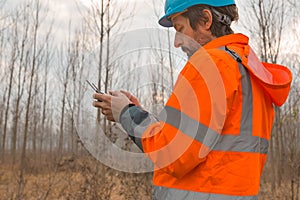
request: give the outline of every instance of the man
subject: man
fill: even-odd
[[[128,92],[112,91],[110,95],[94,94],[95,101],[92,105],[102,109],[102,113],[110,120],[120,122],[131,138],[153,162],[155,167],[153,181],[154,188],[153,199],[165,200],[194,199],[224,200],[229,199],[258,199],[261,173],[267,157],[268,148],[274,116],[273,105],[279,106],[284,103],[288,95],[292,77],[290,71],[282,66],[265,63],[261,63],[248,44],[248,38],[241,34],[234,34],[230,26],[232,21],[238,20],[238,15],[234,0],[166,0],[165,9],[165,14],[159,21],[160,25],[167,27],[174,27],[177,32],[174,43],[175,47],[181,47],[188,55],[189,59],[179,76],[164,110],[164,116],[159,119],[141,108],[137,99]],[[191,38],[204,47],[198,49],[187,45],[182,35]]]

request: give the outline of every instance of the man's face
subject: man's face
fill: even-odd
[[[181,50],[187,54],[188,58],[189,58],[202,46],[191,37],[187,35],[180,32],[176,32],[174,43],[174,46],[177,48],[181,47],[179,48],[183,49]]]
[[[184,17],[181,15],[177,15],[171,19],[174,27],[176,31],[175,41],[174,42],[174,46],[177,48],[181,47],[184,52],[190,57],[202,46],[200,45],[204,45],[207,43],[212,40],[210,28],[208,30],[206,25],[198,25],[196,31],[195,29],[194,31],[190,25],[189,19]]]

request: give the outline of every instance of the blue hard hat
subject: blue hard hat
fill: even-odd
[[[173,26],[172,23],[169,18],[173,14],[185,11],[186,9],[192,6],[199,4],[210,5],[208,6],[218,7],[231,5],[235,5],[235,1],[233,0],[166,0],[165,5],[165,15],[159,20],[159,24],[165,27],[171,27]]]

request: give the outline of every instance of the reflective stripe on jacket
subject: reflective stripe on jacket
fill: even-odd
[[[193,199],[225,199],[231,197],[231,199],[256,199],[259,191],[260,178],[267,154],[274,115],[273,104],[282,106],[288,95],[292,78],[290,71],[282,66],[260,63],[248,44],[248,38],[241,34],[232,34],[215,39],[196,52],[190,59],[180,74],[171,95],[159,120],[150,114],[141,122],[135,119],[135,115],[129,108],[121,117],[121,123],[133,139],[155,164],[153,183],[158,189],[154,190],[154,199]]]

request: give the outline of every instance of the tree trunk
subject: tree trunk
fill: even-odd
[[[7,126],[8,122],[10,105],[12,88],[14,74],[15,64],[17,57],[17,53],[18,47],[17,49],[18,41],[17,27],[15,30],[14,41],[14,43],[12,47],[12,53],[11,57],[9,71],[10,69],[8,88],[8,93],[6,105],[5,110],[4,121],[4,125],[2,139],[2,161],[4,161],[5,154],[6,148],[6,142]]]
[[[37,40],[39,25],[39,17],[41,6],[39,0],[36,0],[35,3],[36,9],[34,15],[35,13],[33,28],[33,44],[32,51],[33,49],[30,77],[30,81],[28,91],[28,96],[26,104],[26,109],[25,120],[24,131],[22,148],[21,159],[20,169],[21,173],[20,178],[22,178],[21,181],[22,182],[24,170],[25,168],[25,161],[26,157],[27,141],[28,135],[29,123],[30,111],[31,113],[30,107],[32,99],[32,97],[33,83],[36,69],[37,61]],[[21,184],[21,187],[25,186]]]
[[[25,47],[26,42],[28,42],[28,37],[29,23],[30,22],[26,21],[27,23],[24,22],[23,33],[21,45],[19,62],[18,73],[18,80],[17,93],[16,102],[13,120],[12,133],[12,143],[11,145],[12,149],[11,153],[13,157],[13,164],[15,164],[16,159],[17,139],[18,131],[18,127],[20,115],[20,102],[22,98],[26,81],[26,79],[27,67],[23,67],[23,65],[27,66],[24,62],[26,56]],[[27,13],[23,13],[23,15],[27,17]],[[23,72],[23,78],[22,75],[22,70]]]
[[[40,163],[42,159],[43,148],[43,144],[45,132],[45,123],[46,119],[47,101],[47,92],[48,80],[48,76],[49,58],[49,53],[47,53],[45,68],[44,75],[44,88],[43,99],[43,103],[42,108],[43,106],[42,115],[41,129],[40,136],[39,157]],[[48,43],[47,45],[47,49],[49,49],[48,47]]]
[[[64,84],[64,88],[62,100],[61,114],[60,129],[59,139],[58,148],[58,152],[59,160],[62,155],[63,150],[64,130],[64,119],[65,111],[66,97],[67,87],[68,73],[68,69],[67,67],[66,74],[66,79]]]

